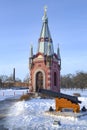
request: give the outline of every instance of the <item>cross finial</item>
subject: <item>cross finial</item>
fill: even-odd
[[[47,8],[46,4],[44,7],[44,16],[46,16]]]

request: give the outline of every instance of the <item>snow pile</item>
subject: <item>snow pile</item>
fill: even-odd
[[[46,116],[44,113],[44,111],[47,111],[51,105],[54,109],[55,107],[55,101],[51,99],[33,99],[29,101],[24,101],[15,103],[11,108],[10,107],[9,113],[11,113],[11,116],[6,119],[5,127],[8,128],[10,129],[8,130],[20,130],[18,129],[23,130],[58,130],[58,128],[54,127],[53,124],[54,120],[60,120],[62,125],[61,126],[60,130],[87,130],[87,124],[86,122],[87,118],[86,116],[81,118],[75,119],[77,118],[67,117],[68,118],[64,117],[58,117]],[[87,102],[87,98],[84,98],[83,102]]]
[[[11,117],[8,117],[6,121],[6,123],[5,123],[7,128],[11,128],[9,130],[17,129],[21,129],[20,128],[24,130],[30,129],[28,130],[35,129],[41,129],[39,128],[43,126],[44,129],[45,127],[49,126],[48,123],[50,123],[49,117],[44,116],[44,111],[48,110],[50,105],[52,105],[54,108],[54,100],[50,100],[38,99],[33,99],[29,101],[24,101],[15,103],[10,109],[9,113],[11,113]],[[20,122],[22,123],[19,123]]]
[[[4,125],[5,128],[8,128],[8,130],[87,130],[87,116],[79,117],[81,118],[63,117],[57,117],[46,115],[43,113],[46,111],[50,108],[51,105],[55,110],[55,100],[53,99],[46,99],[34,98],[28,101],[22,101],[14,102],[12,106],[11,105],[8,112],[8,116],[5,118]],[[87,109],[87,96],[85,96],[86,92],[84,95],[84,90],[81,95],[83,94],[84,96],[80,97],[79,98],[80,101],[82,101],[81,105],[81,109],[84,104]],[[6,91],[7,95],[6,94],[5,98],[14,97],[14,91],[14,90],[8,90]],[[62,124],[60,128],[53,126],[54,119],[55,120],[60,120],[61,124]],[[21,90],[20,93],[18,90],[16,91],[17,95],[22,95],[24,90]],[[63,92],[66,92],[68,94],[73,93],[72,90],[67,90]],[[3,95],[1,96],[0,94],[1,101],[3,99],[4,101],[4,97]],[[81,91],[77,91],[80,92],[81,94]],[[25,92],[26,94],[26,89]],[[0,93],[1,95],[1,91]]]

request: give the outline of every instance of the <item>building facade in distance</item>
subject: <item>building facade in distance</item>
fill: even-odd
[[[48,24],[47,9],[45,6],[44,11],[44,15],[42,19],[43,21],[42,27],[40,35],[38,42],[38,51],[34,56],[33,51],[33,46],[31,46],[30,51],[29,64],[30,74],[29,87],[30,91],[34,92],[38,92],[39,89],[44,89],[51,90],[56,92],[60,92],[60,74],[61,64],[61,60],[60,56],[59,47],[57,49],[57,53],[54,52],[53,42],[49,29]]]

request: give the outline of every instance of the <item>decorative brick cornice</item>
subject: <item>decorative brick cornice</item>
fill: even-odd
[[[52,43],[52,39],[47,37],[43,38],[45,37],[40,37],[39,40],[39,42],[48,42]]]

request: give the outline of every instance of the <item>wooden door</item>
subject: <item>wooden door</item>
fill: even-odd
[[[43,88],[43,76],[42,72],[38,71],[40,72],[37,72],[36,77],[36,91],[37,91],[42,88]]]

